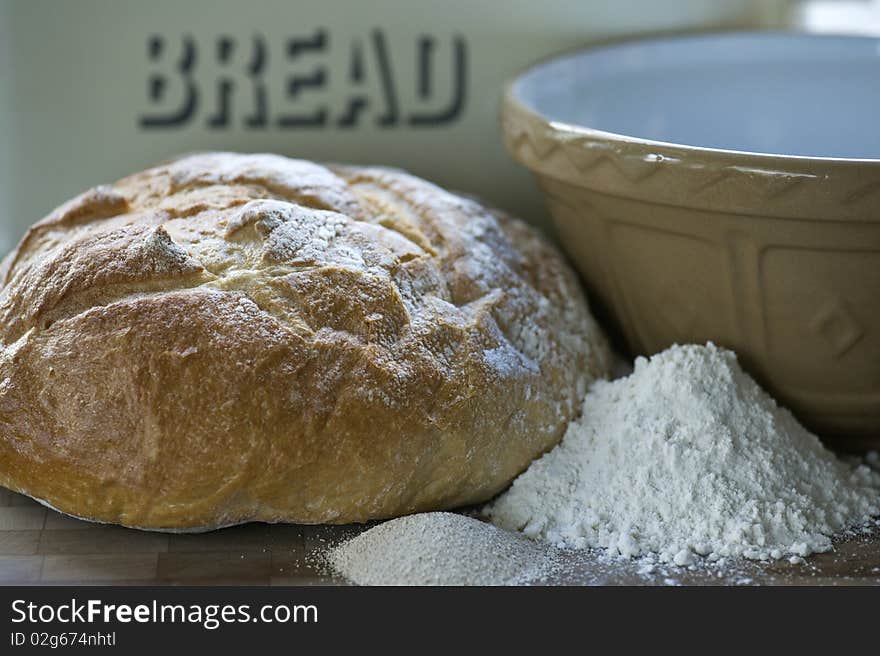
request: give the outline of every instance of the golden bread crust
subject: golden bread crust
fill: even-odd
[[[80,517],[149,529],[201,530],[253,520],[340,524],[480,502],[494,495],[537,456],[556,444],[591,379],[607,374],[608,350],[574,277],[555,250],[521,222],[401,172],[379,168],[331,167],[270,155],[211,153],[185,157],[84,193],[33,226],[0,269],[0,483]]]

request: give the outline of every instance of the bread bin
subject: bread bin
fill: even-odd
[[[0,132],[4,140],[0,158],[0,252],[11,250],[28,225],[77,192],[185,152],[216,150],[277,153],[311,160],[396,165],[450,188],[466,191],[539,224],[545,219],[540,194],[526,174],[507,157],[496,133],[497,99],[505,80],[536,59],[574,47],[637,34],[764,25],[779,22],[785,0],[666,0],[635,0],[623,6],[601,0],[548,0],[539,4],[460,0],[439,3],[378,0],[366,4],[347,0],[266,0],[244,3],[239,0],[137,0],[58,2],[47,0],[0,0]]]

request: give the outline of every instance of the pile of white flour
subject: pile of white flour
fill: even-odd
[[[433,512],[403,517],[380,524],[335,548],[328,555],[330,566],[355,584],[368,585],[516,585],[541,580],[555,568],[552,551],[522,537],[470,517],[444,512]]]
[[[713,561],[729,557],[764,559],[788,556],[793,559],[831,549],[830,536],[863,524],[880,512],[880,475],[863,466],[849,466],[840,461],[742,371],[733,352],[708,345],[675,346],[649,359],[637,358],[633,374],[613,382],[597,382],[585,398],[582,417],[570,425],[561,444],[533,464],[485,512],[495,525],[570,548],[602,548],[629,557],[646,556],[683,566],[695,562],[697,554]]]

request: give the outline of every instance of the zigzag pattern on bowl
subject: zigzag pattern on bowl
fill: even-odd
[[[509,97],[501,114],[505,145],[518,161],[543,174],[578,185],[637,198],[650,193],[652,200],[665,199],[671,202],[714,207],[735,196],[735,192],[746,186],[759,214],[766,212],[779,201],[806,205],[820,213],[809,212],[804,218],[822,218],[821,209],[829,204],[852,206],[852,218],[875,219],[880,192],[880,161],[874,178],[866,179],[849,161],[748,154],[659,144],[613,136],[561,123],[548,122]],[[731,207],[738,212],[743,207]]]

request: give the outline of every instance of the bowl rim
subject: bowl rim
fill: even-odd
[[[782,37],[807,41],[864,41],[876,43],[880,49],[880,36],[821,33],[810,33],[781,30],[724,30],[648,37],[635,37],[571,49],[545,57],[521,70],[505,84],[503,96],[506,102],[518,105],[520,110],[542,120],[555,131],[616,143],[645,147],[652,150],[668,149],[724,158],[733,158],[742,163],[750,159],[758,166],[763,167],[776,160],[805,164],[851,164],[880,168],[880,155],[875,158],[861,158],[803,155],[720,148],[644,138],[626,134],[602,130],[571,122],[554,120],[520,97],[515,89],[524,77],[552,62],[585,54],[607,51],[634,46],[723,38],[740,38],[744,37],[765,39]]]

